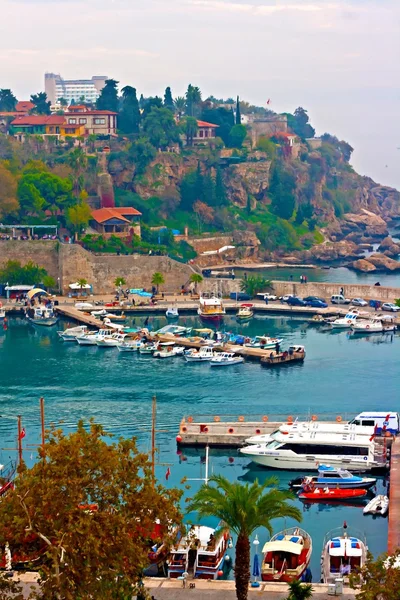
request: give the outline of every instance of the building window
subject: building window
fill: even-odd
[[[68,120],[69,124],[76,124],[76,119],[74,118],[69,118]]]
[[[204,137],[204,134],[202,129],[200,129],[199,132],[199,136],[200,138]]]
[[[209,133],[207,129],[205,131],[205,136],[206,138],[210,136],[208,136]]]
[[[94,124],[97,125],[104,125],[106,121],[104,118],[95,118],[94,120]]]
[[[87,123],[87,119],[85,118],[80,118],[79,120],[79,124],[85,124]]]

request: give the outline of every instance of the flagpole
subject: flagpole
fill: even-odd
[[[21,415],[18,415],[18,449],[19,465],[21,465],[23,461],[22,452],[22,426],[21,419],[22,419]]]

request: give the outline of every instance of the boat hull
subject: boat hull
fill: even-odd
[[[330,502],[335,501],[362,499],[367,495],[367,489],[330,489],[326,492],[319,488],[317,492],[301,492],[298,496],[300,500],[305,500],[308,502],[322,502],[326,501]]]
[[[35,326],[41,326],[50,327],[55,325],[59,321],[58,317],[54,317],[39,319],[33,319],[28,316],[29,317],[27,317],[31,324]]]
[[[209,323],[220,323],[222,322],[225,315],[224,314],[208,315],[203,313],[199,313],[199,316],[202,322]]]
[[[380,467],[377,463],[368,460],[365,461],[331,455],[327,456],[318,455],[307,457],[293,457],[258,455],[250,455],[246,453],[242,453],[255,463],[270,468],[285,470],[308,471],[315,471],[318,464],[325,463],[329,457],[329,463],[333,466],[342,468],[356,472],[367,472]]]

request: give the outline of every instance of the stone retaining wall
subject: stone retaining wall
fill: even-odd
[[[343,288],[344,294],[346,298],[362,298],[366,300],[374,299],[384,302],[393,302],[396,298],[400,298],[400,288],[355,284],[329,283],[322,283],[310,282],[306,284],[301,284],[297,282],[274,281],[272,282],[274,291],[276,295],[281,296],[287,294],[294,294],[303,297],[315,295],[329,300],[331,296],[340,293],[340,288]]]

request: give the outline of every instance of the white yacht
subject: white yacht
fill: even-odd
[[[269,434],[261,434],[250,437],[245,440],[245,444],[265,444],[271,442],[274,434],[281,432],[285,435],[289,433],[298,432],[302,433],[307,432],[333,433],[338,434],[344,434],[351,433],[359,435],[365,435],[369,437],[373,434],[373,426],[367,427],[353,423],[337,422],[311,421],[295,421],[292,423],[287,423],[280,425],[280,427]]]
[[[99,331],[84,335],[77,338],[76,339],[79,345],[97,345],[97,341],[106,337],[110,337],[116,332],[111,329],[101,329]]]
[[[369,429],[370,437],[356,433],[344,431],[338,432],[308,431],[279,431],[272,434],[272,440],[268,443],[250,445],[240,449],[241,453],[256,463],[271,468],[290,470],[315,470],[321,463],[343,468],[351,471],[366,472],[376,468],[384,468],[386,464],[386,457],[381,445],[376,445],[374,439],[374,427],[364,428],[364,430]]]
[[[356,321],[356,320],[359,315],[359,311],[355,310],[352,310],[347,313],[344,317],[340,317],[331,322],[331,327],[334,328],[340,328],[349,329],[355,325]]]
[[[114,333],[110,336],[99,336],[99,337],[96,342],[97,346],[102,347],[116,347],[120,345],[124,342],[126,334],[121,333],[117,332],[119,333]]]
[[[215,367],[220,367],[238,364],[244,363],[244,358],[241,356],[237,356],[233,353],[223,352],[217,352],[213,357],[210,362],[210,366]]]
[[[87,326],[85,325],[80,325],[82,326],[78,326],[66,329],[66,330],[57,332],[60,338],[64,341],[76,341],[78,337],[80,337],[86,334],[87,334]]]
[[[358,320],[352,324],[353,333],[381,333],[383,330],[383,325],[381,319],[361,319],[363,320]]]
[[[186,362],[202,362],[211,361],[215,355],[213,347],[205,346],[199,349],[192,349],[187,351],[184,355]]]

